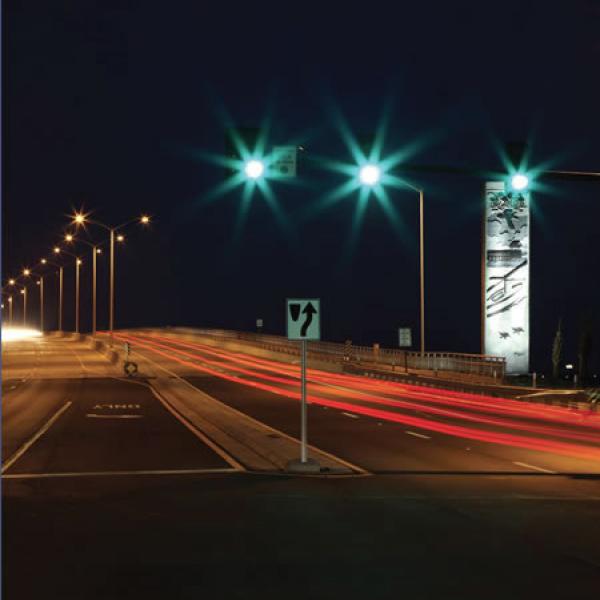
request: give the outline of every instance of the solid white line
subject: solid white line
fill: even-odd
[[[109,419],[134,419],[143,418],[143,415],[133,414],[128,414],[106,415],[96,414],[90,413],[92,414],[86,414],[86,417],[90,418]]]
[[[223,473],[231,473],[239,471],[233,468],[206,468],[204,469],[147,470],[122,471],[80,472],[48,473],[40,473],[10,474],[2,475],[2,479],[23,479],[44,478],[79,477],[116,476],[162,475],[181,475],[200,474]]]
[[[247,470],[238,461],[216,444],[207,436],[176,411],[162,396],[150,385],[150,389],[153,394],[170,413],[181,423],[197,437],[236,470],[241,471]]]
[[[359,417],[357,415],[346,412],[342,412],[342,414],[351,418],[358,419]]]
[[[556,474],[556,472],[551,470],[546,469],[525,463],[516,461],[512,464],[526,468],[532,469],[541,472],[552,474]]]
[[[431,439],[430,436],[425,435],[414,432],[409,430],[405,430],[405,433],[412,436],[424,439]]]
[[[69,400],[65,405],[58,410],[44,425],[33,437],[24,444],[19,449],[3,466],[1,472],[4,473],[9,468],[33,445],[53,424],[71,405],[73,403]]]

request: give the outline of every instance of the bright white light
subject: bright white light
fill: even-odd
[[[527,176],[521,173],[517,173],[512,177],[511,184],[513,189],[518,190],[524,190],[529,185],[529,180]]]
[[[256,179],[262,176],[264,172],[264,164],[259,160],[254,159],[247,162],[244,169],[246,176],[252,179]]]
[[[573,368],[573,364],[566,364],[565,367],[568,370],[572,370]]]
[[[381,174],[380,168],[378,166],[371,164],[363,166],[360,170],[359,177],[361,182],[365,185],[373,186],[380,180]]]
[[[1,331],[2,342],[7,342],[18,341],[32,338],[39,337],[43,334],[38,330],[28,328],[10,327],[3,327]]]

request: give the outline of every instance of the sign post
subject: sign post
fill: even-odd
[[[320,299],[288,299],[286,303],[286,312],[287,334],[288,339],[300,341],[301,347],[301,453],[300,460],[293,460],[288,463],[287,467],[289,471],[298,472],[320,472],[320,466],[316,460],[307,458],[307,398],[306,387],[307,341],[312,340],[320,340]]]

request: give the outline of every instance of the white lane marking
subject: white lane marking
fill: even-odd
[[[2,475],[2,479],[22,479],[45,478],[86,477],[113,476],[128,476],[151,475],[192,475],[199,474],[232,473],[239,471],[233,468],[203,468],[205,469],[151,470],[119,471],[83,472],[47,473],[24,473],[10,474]]]
[[[424,439],[431,439],[430,436],[425,435],[414,432],[409,430],[405,430],[405,433],[412,436]]]
[[[352,418],[357,419],[360,418],[356,415],[351,413],[345,412],[340,413],[346,416]]]
[[[535,466],[536,465],[531,465],[527,463],[519,462],[516,461],[512,464],[526,468],[535,470],[541,472],[552,474],[556,474],[556,471],[554,471]]]
[[[546,391],[533,393],[524,395],[516,396],[517,399],[527,398],[548,396],[557,395],[575,395],[579,393],[577,390],[549,390],[551,391]]]
[[[299,440],[252,417],[218,400],[204,392],[179,375],[156,362],[138,350],[138,354],[151,363],[171,376],[181,381],[186,385],[195,391],[210,397],[213,401],[223,405],[232,411],[266,429],[299,444]],[[332,454],[308,444],[308,448],[344,465],[354,471],[363,475],[370,475],[369,471]]]
[[[33,437],[20,447],[18,451],[3,465],[1,473],[3,473],[8,469],[54,424],[54,422],[71,406],[72,402],[69,401],[57,411],[42,427]]]
[[[143,415],[129,414],[107,415],[103,415],[91,413],[86,415],[87,418],[112,419],[134,419],[143,418]]]
[[[226,452],[201,431],[197,428],[181,415],[163,398],[161,394],[156,391],[151,385],[149,388],[153,394],[170,413],[181,423],[197,437],[236,470],[241,471],[247,470],[236,459]]]

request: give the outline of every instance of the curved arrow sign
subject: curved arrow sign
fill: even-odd
[[[288,299],[286,305],[287,338],[291,340],[320,340],[320,299]]]

